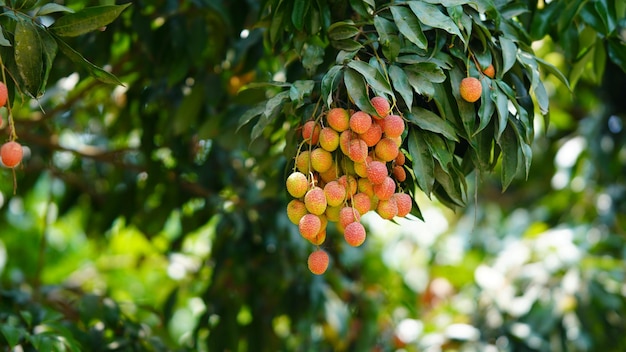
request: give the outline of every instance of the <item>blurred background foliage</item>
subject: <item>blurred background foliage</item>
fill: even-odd
[[[550,124],[537,117],[533,161],[528,180],[515,180],[503,194],[498,174],[470,174],[468,207],[453,213],[433,199],[418,199],[425,221],[413,219],[384,222],[371,213],[364,218],[370,235],[362,248],[351,248],[331,233],[326,245],[332,257],[331,269],[323,276],[310,275],[304,263],[311,249],[285,215],[284,171],[287,165],[284,149],[293,147],[294,130],[286,126],[250,142],[251,126],[237,130],[240,116],[268,92],[258,90],[238,91],[250,82],[293,81],[307,77],[298,48],[270,46],[265,29],[277,31],[276,20],[302,41],[317,40],[334,20],[348,18],[375,1],[311,1],[309,24],[284,17],[297,2],[283,1],[137,1],[104,31],[75,38],[69,43],[94,63],[112,71],[126,85],[117,87],[100,83],[61,56],[56,59],[45,95],[38,101],[16,99],[14,112],[18,134],[28,156],[17,172],[18,191],[13,195],[12,173],[0,172],[0,344],[3,350],[80,351],[244,351],[248,350],[347,351],[624,351],[626,323],[626,141],[624,88],[626,84],[626,5],[618,0],[493,1],[519,14],[519,24],[528,27],[536,54],[559,68],[569,79],[572,91],[553,76],[543,77],[550,99]],[[75,0],[64,4],[75,9],[112,2]],[[280,18],[267,15],[278,8],[284,10]]]

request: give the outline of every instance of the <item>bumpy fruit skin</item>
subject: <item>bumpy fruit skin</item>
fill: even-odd
[[[291,173],[288,177],[286,181],[286,187],[288,192],[291,196],[295,198],[299,198],[303,197],[308,189],[308,181],[306,175],[300,172],[296,171],[296,172]]]
[[[388,115],[383,121],[383,131],[386,137],[394,138],[401,136],[404,131],[405,127],[404,121],[401,116],[395,115]]]
[[[406,172],[403,166],[397,165],[397,164],[393,167],[392,172],[392,173],[396,181],[397,180],[399,182],[404,182],[406,179]]]
[[[304,200],[307,210],[311,213],[316,215],[320,215],[324,213],[327,206],[327,202],[325,194],[322,188],[315,186],[308,191],[305,195]]]
[[[314,120],[309,120],[303,125],[302,132],[302,137],[308,144],[312,145],[316,145],[319,140],[319,136],[321,129],[320,125]]]
[[[492,80],[495,76],[495,69],[493,65],[494,64],[491,64],[483,70],[483,73],[490,78],[492,78]]]
[[[317,148],[312,150],[310,155],[311,159],[311,165],[314,170],[320,172],[325,172],[329,170],[333,165],[333,159],[332,154],[328,151],[322,148]]]
[[[338,132],[343,132],[349,128],[349,122],[350,116],[347,110],[340,108],[333,108],[327,113],[326,117],[327,121],[331,128]]]
[[[373,186],[374,194],[381,200],[387,200],[391,198],[394,194],[396,189],[396,185],[394,180],[391,177],[387,176],[382,183]]]
[[[350,129],[357,134],[361,134],[366,132],[370,128],[372,123],[372,119],[370,115],[362,111],[357,111],[351,116],[349,121]]]
[[[324,186],[324,191],[327,201],[328,206],[334,207],[338,206],[344,202],[346,197],[346,190],[343,185],[336,181],[331,181]]]
[[[297,170],[307,175],[310,171],[310,153],[308,150],[304,150],[299,153],[297,157],[295,162]]]
[[[371,210],[371,202],[370,198],[367,194],[363,193],[356,193],[352,198],[352,206],[362,215],[366,213],[370,210]]]
[[[412,200],[410,196],[408,194],[404,193],[397,193],[395,194],[394,194],[393,198],[396,202],[397,208],[398,209],[397,216],[402,217],[403,217],[409,214],[412,209]]]
[[[461,80],[459,89],[461,97],[468,102],[473,103],[480,99],[482,92],[482,87],[481,83],[477,78],[471,77],[467,77]]]
[[[357,247],[363,244],[366,238],[366,232],[364,226],[359,222],[352,222],[345,227],[344,234],[344,238],[350,246]]]
[[[386,177],[387,177],[388,173],[386,165],[382,162],[378,161],[373,161],[368,164],[367,171],[367,176],[371,183],[375,185],[383,182]]]
[[[355,208],[351,207],[344,207],[340,209],[339,213],[339,217],[338,224],[341,228],[345,229],[346,228],[348,224],[355,222],[360,222],[360,215],[359,211]]]
[[[365,141],[361,139],[354,139],[350,141],[348,149],[348,156],[352,161],[357,162],[365,162],[368,155],[368,147]]]
[[[13,168],[17,166],[22,160],[23,156],[23,151],[22,146],[18,143],[14,141],[11,141],[6,143],[0,147],[0,158],[5,166],[9,168]]]
[[[324,127],[320,132],[319,139],[319,143],[322,148],[330,152],[331,152],[337,149],[339,144],[339,133],[330,127]]]
[[[368,147],[372,147],[376,145],[380,140],[382,136],[383,131],[381,126],[377,123],[373,123],[368,130],[364,133],[359,135],[359,139],[360,138],[365,141]]]
[[[377,207],[376,211],[383,219],[390,220],[394,218],[398,214],[398,210],[396,201],[393,197],[387,200],[380,200]]]
[[[375,154],[377,158],[384,161],[389,162],[396,159],[399,152],[399,147],[397,143],[391,138],[382,138],[375,147]]]
[[[324,274],[327,269],[329,265],[329,255],[325,251],[320,249],[315,251],[310,254],[307,261],[308,267],[311,272],[316,275],[320,275]]]
[[[389,113],[391,109],[390,105],[386,98],[379,96],[378,96],[371,99],[371,103],[372,105],[375,109],[378,115],[373,117],[377,118],[385,118]]]
[[[8,90],[6,85],[2,82],[0,82],[0,107],[5,106],[8,100]]]
[[[405,164],[406,157],[405,157],[404,153],[400,151],[397,156],[395,161],[396,165],[401,166]]]
[[[298,225],[302,217],[308,213],[308,212],[304,203],[305,202],[295,199],[289,202],[287,206],[287,215],[289,219],[293,224]]]
[[[301,234],[305,239],[309,240],[314,238],[322,229],[322,224],[321,220],[317,215],[311,214],[306,214],[300,219],[299,224],[299,230]]]

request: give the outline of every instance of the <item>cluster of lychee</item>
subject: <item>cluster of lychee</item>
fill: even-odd
[[[326,270],[330,261],[327,252],[318,247],[326,241],[326,230],[328,222],[334,222],[349,246],[360,246],[366,240],[366,231],[360,220],[362,215],[370,211],[375,211],[384,219],[407,216],[412,208],[412,200],[409,195],[400,191],[402,182],[406,179],[405,156],[401,150],[405,122],[401,116],[392,114],[389,102],[383,97],[373,97],[370,102],[378,114],[371,115],[363,111],[352,111],[337,106],[316,119],[307,121],[302,127],[303,140],[296,157],[293,171],[286,179],[286,189],[293,198],[287,206],[287,214],[290,220],[299,227],[300,235],[319,248],[308,256],[308,267],[313,274],[322,275]]]
[[[14,140],[10,140],[12,141],[7,142],[0,147],[0,159],[3,165],[9,168],[13,168],[17,166],[21,161],[23,157],[23,151],[22,147],[19,143]],[[8,101],[8,89],[6,85],[2,82],[0,82],[0,107],[4,107]],[[0,118],[0,126],[2,123],[1,116]]]

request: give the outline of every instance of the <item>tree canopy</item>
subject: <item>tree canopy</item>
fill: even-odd
[[[0,348],[44,351],[401,350],[620,351],[626,347],[621,335],[626,327],[625,260],[626,197],[625,168],[626,3],[619,0],[426,0],[403,1],[337,0],[293,1],[282,0],[74,1],[0,1],[0,66],[9,101],[0,110],[5,143],[19,142],[24,159],[15,168],[6,158],[0,176]],[[349,246],[337,225],[329,225],[325,239],[315,245],[303,238],[285,211],[292,198],[285,183],[302,151],[313,149],[303,140],[303,126],[310,120],[325,124],[330,109],[341,108],[380,117],[373,98],[382,96],[406,126],[396,144],[407,162],[387,161],[389,170],[398,165],[407,178],[394,178],[394,187],[412,198],[412,213],[386,222],[372,210],[361,217],[368,235],[362,246]],[[330,255],[330,265],[323,275],[313,275],[307,268],[307,256],[320,247]],[[481,88],[477,102],[466,101],[460,87],[465,77],[477,78]],[[358,174],[356,163],[335,150],[332,158],[344,160],[336,174]]]

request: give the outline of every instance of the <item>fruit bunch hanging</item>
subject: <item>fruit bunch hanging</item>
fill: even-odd
[[[295,158],[293,170],[287,178],[286,189],[293,198],[287,206],[287,215],[292,222],[297,225],[301,236],[319,248],[309,256],[308,265],[311,272],[318,275],[327,271],[329,255],[320,247],[326,239],[328,222],[335,223],[348,245],[357,247],[364,243],[367,233],[361,222],[361,216],[370,211],[374,211],[384,219],[407,216],[412,208],[412,198],[402,191],[401,183],[406,180],[405,156],[401,149],[405,123],[401,116],[392,114],[389,102],[383,97],[377,96],[370,100],[377,113],[372,115],[363,111],[334,107],[316,119],[307,121],[301,128],[302,142]]]

